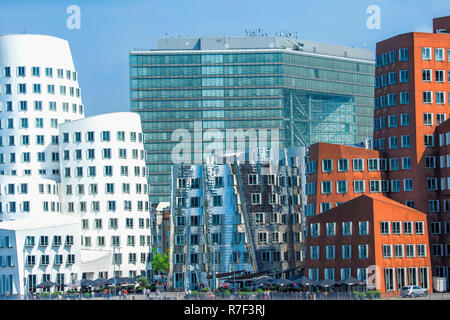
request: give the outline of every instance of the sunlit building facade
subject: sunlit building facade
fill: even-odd
[[[172,132],[177,129],[186,129],[191,132],[199,128],[204,131],[208,129],[264,129],[279,130],[279,147],[306,146],[318,142],[355,143],[372,137],[373,117],[374,72],[375,66],[372,52],[364,49],[345,47],[279,37],[242,38],[210,37],[206,38],[157,39],[157,50],[130,52],[130,85],[131,111],[140,113],[143,130],[146,135],[147,164],[149,168],[150,200],[155,203],[168,200],[170,196],[170,182],[171,152],[176,142],[171,141]],[[192,156],[203,151],[196,147]]]

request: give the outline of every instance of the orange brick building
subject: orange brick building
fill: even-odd
[[[405,185],[401,183],[400,192],[388,192],[387,197],[408,205],[427,214],[432,256],[433,275],[449,278],[450,268],[450,255],[448,244],[450,214],[445,211],[445,201],[441,196],[441,190],[446,190],[446,182],[440,171],[440,152],[438,127],[450,116],[450,16],[433,19],[433,28],[436,33],[413,32],[399,35],[377,43],[376,54],[376,77],[373,148],[383,152],[388,162],[387,180],[402,182],[406,179],[413,179],[413,185],[408,185],[409,191],[404,190]]]
[[[306,223],[307,227],[306,243],[304,253],[305,276],[317,281],[328,279],[339,281],[351,276],[367,283],[383,293],[398,292],[402,286],[409,284],[418,285],[431,289],[431,267],[429,251],[428,232],[425,214],[380,195],[362,195],[322,214],[307,217]],[[369,280],[372,274],[376,274],[375,281]]]
[[[326,143],[318,143],[311,146],[308,151],[309,159],[306,170],[307,175],[306,194],[308,196],[305,211],[306,216],[314,215],[324,212],[356,197],[364,193],[383,193],[386,189],[386,182],[385,178],[387,167],[387,162],[379,151],[354,146],[349,146]]]

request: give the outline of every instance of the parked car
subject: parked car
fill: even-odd
[[[401,290],[401,296],[404,297],[411,297],[413,298],[419,296],[426,296],[428,295],[428,291],[419,286],[404,286]]]

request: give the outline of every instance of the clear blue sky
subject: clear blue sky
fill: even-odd
[[[0,0],[0,34],[19,33],[23,32],[45,34],[60,37],[69,40],[75,65],[78,72],[82,96],[87,116],[108,112],[129,111],[128,51],[136,49],[150,49],[155,48],[157,38],[164,37],[166,32],[171,36],[212,36],[217,35],[244,36],[246,29],[261,28],[272,34],[276,28],[298,33],[300,39],[361,47],[364,42],[369,49],[374,49],[376,42],[398,34],[413,31],[432,32],[432,18],[450,15],[450,1],[446,0],[305,0],[216,0],[79,0]],[[73,3],[81,8],[81,30],[68,30],[65,22],[69,16],[66,12],[66,8]],[[373,4],[381,7],[381,30],[369,30],[366,26],[367,17],[366,8]]]

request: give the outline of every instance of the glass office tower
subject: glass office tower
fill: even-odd
[[[194,122],[203,129],[279,129],[279,147],[306,146],[318,142],[349,144],[372,138],[373,120],[374,70],[373,51],[357,48],[352,48],[279,37],[248,37],[244,38],[208,37],[200,38],[157,39],[157,50],[130,52],[130,88],[131,110],[140,114],[144,133],[146,137],[145,145],[149,170],[150,200],[154,203],[170,200],[171,152],[176,142],[171,141],[172,132],[177,129],[194,130]]]

